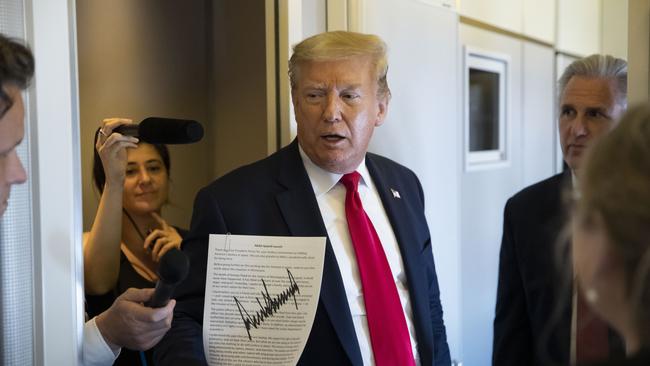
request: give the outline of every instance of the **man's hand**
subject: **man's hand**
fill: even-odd
[[[152,297],[155,289],[138,289],[130,288],[115,300],[111,307],[96,317],[96,324],[100,332],[108,344],[128,348],[134,350],[147,350],[155,346],[170,328],[173,316],[173,310],[176,302],[172,299],[165,307],[157,308],[144,307],[143,303]]]

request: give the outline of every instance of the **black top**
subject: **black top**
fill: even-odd
[[[120,269],[118,279],[115,287],[107,293],[102,295],[90,295],[86,294],[86,311],[90,318],[98,315],[109,308],[118,296],[125,292],[129,288],[151,288],[155,287],[156,283],[143,278],[135,269],[122,251],[120,254]],[[145,365],[141,360],[140,352],[132,350],[123,347],[121,353],[114,363],[114,365],[124,366],[139,365]],[[150,350],[143,353],[146,360],[146,365],[153,365],[152,355],[152,351]],[[183,239],[187,234],[187,230],[181,229],[174,227]]]

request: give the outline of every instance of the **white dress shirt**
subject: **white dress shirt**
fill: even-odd
[[[319,167],[311,161],[300,147],[300,155],[312,185],[328,236],[334,252],[342,279],[364,365],[374,365],[374,358],[371,345],[361,281],[353,245],[350,238],[345,211],[346,187],[338,181],[344,175],[329,172]],[[361,177],[358,188],[363,207],[371,221],[379,237],[391,270],[405,316],[414,357],[418,366],[420,364],[413,322],[413,315],[409,295],[408,286],[400,251],[396,238],[377,191],[366,166],[364,158],[357,170]]]
[[[98,329],[95,321],[96,317],[95,317],[88,321],[84,325],[82,351],[82,366],[111,366],[119,355],[121,350],[119,348],[114,352],[106,342]]]

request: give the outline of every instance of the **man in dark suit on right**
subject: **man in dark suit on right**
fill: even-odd
[[[509,199],[505,206],[503,235],[501,247],[497,298],[494,325],[493,366],[509,366],[559,364],[564,365],[606,358],[615,352],[615,337],[610,337],[606,328],[599,326],[598,320],[587,322],[579,299],[570,292],[560,293],[560,278],[556,274],[560,233],[567,222],[562,196],[564,191],[571,188],[586,148],[612,129],[626,108],[627,62],[610,56],[593,55],[574,62],[567,67],[559,81],[559,131],[563,154],[568,170],[524,189]]]

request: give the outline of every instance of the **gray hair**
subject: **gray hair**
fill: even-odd
[[[574,61],[566,68],[558,82],[558,97],[560,100],[568,83],[572,77],[577,76],[595,78],[611,79],[615,80],[617,87],[617,103],[625,109],[627,106],[627,61],[609,55],[593,54],[587,57]]]

